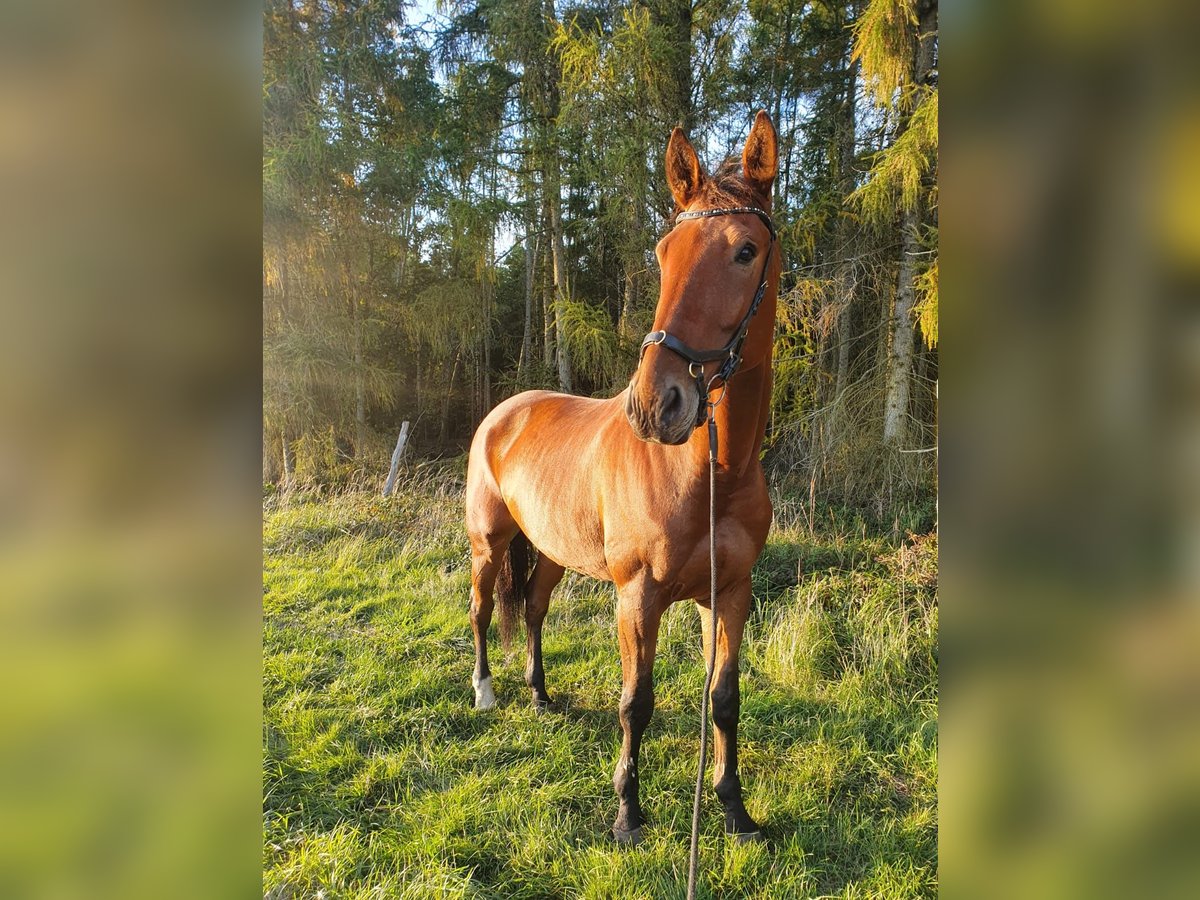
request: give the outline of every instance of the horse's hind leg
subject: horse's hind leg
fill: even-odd
[[[494,589],[504,554],[518,528],[505,509],[504,514],[493,516],[494,524],[488,528],[471,529],[472,567],[470,618],[475,644],[476,660],[472,678],[476,709],[489,709],[496,703],[487,656],[487,632],[490,625],[494,606]]]
[[[539,554],[537,562],[529,582],[526,596],[527,664],[525,672],[526,682],[531,690],[533,705],[539,709],[543,709],[551,702],[545,686],[545,676],[542,657],[542,626],[547,612],[551,593],[563,576],[564,568],[551,560],[543,554]]]
[[[473,553],[470,619],[475,644],[476,658],[472,679],[476,709],[489,709],[496,703],[487,655],[487,632],[491,622],[494,603],[493,592],[499,567],[499,556],[505,551],[493,552],[490,548],[482,553]]]

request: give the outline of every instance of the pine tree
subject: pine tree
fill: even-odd
[[[867,217],[883,223],[898,215],[900,253],[895,295],[889,320],[888,378],[883,427],[883,442],[899,446],[908,444],[915,335],[913,315],[916,302],[916,281],[922,270],[921,257],[929,257],[924,276],[926,285],[923,318],[936,320],[936,256],[922,248],[926,218],[936,202],[935,173],[937,149],[937,72],[936,68],[937,0],[872,0],[856,26],[855,57],[861,61],[865,81],[877,105],[898,118],[892,143],[878,158],[867,182],[852,197]]]

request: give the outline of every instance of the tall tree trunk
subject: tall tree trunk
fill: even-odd
[[[848,382],[853,320],[852,313],[855,288],[853,270],[847,266],[839,279],[839,289],[843,295],[843,306],[838,316],[837,363],[835,378],[834,396],[835,402],[841,403]]]
[[[415,406],[418,417],[422,408],[422,376],[421,353],[421,343],[417,341],[414,348],[415,388]]]
[[[285,241],[281,241],[280,273],[278,291],[281,326],[285,328],[290,324],[290,314],[291,284],[289,276],[288,255],[290,249]],[[280,487],[285,489],[291,485],[294,471],[294,463],[288,435],[286,419],[280,429],[280,464],[281,472]],[[291,381],[284,366],[280,391],[285,398],[291,394]],[[271,455],[264,452],[264,456]]]
[[[534,256],[536,252],[537,241],[533,231],[532,225],[528,225],[525,246],[525,310],[522,343],[517,371],[517,377],[518,383],[523,383],[523,378],[532,358],[532,329],[534,266]]]
[[[554,272],[550,247],[548,245],[542,254],[542,303],[543,325],[543,351],[544,365],[548,371],[554,367],[556,345],[555,336],[554,292]],[[549,236],[550,230],[549,197],[543,197],[543,233]]]
[[[491,408],[491,364],[492,352],[491,325],[493,310],[494,288],[492,262],[494,255],[494,230],[488,248],[488,260],[485,267],[482,288],[483,301],[482,332],[483,353],[481,379],[481,405],[480,420]]]
[[[565,338],[565,306],[568,294],[563,228],[561,213],[561,153],[558,137],[558,119],[561,107],[560,82],[561,74],[558,68],[556,57],[550,57],[542,73],[543,83],[543,125],[540,156],[543,167],[544,202],[548,212],[550,250],[552,257],[554,292],[554,332],[559,388],[565,392],[571,391],[571,371],[569,347]],[[554,0],[544,0],[544,21],[549,28],[557,22]]]
[[[564,237],[561,210],[561,171],[560,150],[556,136],[552,135],[548,138],[544,163],[545,204],[549,213],[550,249],[552,258],[554,331],[559,390],[571,392],[571,377],[570,354],[565,331],[565,308],[568,297]],[[559,106],[558,86],[556,82],[551,86],[550,107],[556,119]]]
[[[901,217],[901,253],[896,294],[890,322],[891,340],[888,369],[888,386],[884,414],[884,442],[893,445],[902,445],[908,442],[908,410],[911,393],[912,366],[915,334],[912,317],[915,294],[913,279],[913,260],[919,249],[916,230],[918,218],[915,211],[905,211]]]
[[[557,345],[557,370],[560,391],[568,392],[572,391],[570,356],[569,345],[566,339],[565,324],[565,308],[568,298],[568,290],[561,210],[558,188],[558,176],[556,171],[551,184],[551,223],[553,262],[555,293],[555,330]],[[557,160],[551,164],[557,169]]]
[[[791,67],[787,65],[780,68],[776,78],[777,60],[787,61],[791,60],[793,5],[790,1],[787,6],[781,46],[778,53],[773,56],[771,77],[774,96],[773,123],[779,134],[784,134],[782,120],[782,102],[786,73]],[[777,178],[774,185],[774,200],[786,202],[790,179],[790,162],[794,145],[794,128],[788,139],[781,147],[786,173],[783,179]]]
[[[791,196],[792,161],[795,154],[793,150],[796,145],[796,136],[798,117],[796,112],[799,101],[799,96],[793,96],[789,104],[789,111],[786,117],[788,121],[786,130],[781,123],[775,124],[780,134],[787,135],[782,143],[783,151],[782,155],[783,171],[782,181],[783,185],[780,196],[785,200]]]
[[[634,336],[631,322],[636,294],[636,277],[633,271],[632,265],[627,264],[624,275],[622,306],[619,318],[618,333],[624,341],[632,341]]]
[[[355,371],[354,391],[355,395],[355,422],[356,430],[355,457],[359,462],[364,459],[366,440],[366,402],[362,311],[357,297],[351,297],[353,329],[353,356]]]
[[[413,216],[413,206],[408,206],[401,213],[399,219],[400,223],[399,234],[400,238],[399,257],[396,268],[396,283],[400,293],[403,294],[408,268],[408,257],[411,240],[410,235]]]
[[[901,242],[897,290],[891,318],[891,349],[888,362],[888,388],[884,414],[884,442],[892,446],[908,443],[908,408],[911,395],[912,368],[915,328],[911,313],[916,298],[913,280],[915,269],[914,262],[920,248],[918,231],[924,214],[920,200],[915,208],[901,212]],[[925,85],[932,71],[934,42],[937,28],[937,0],[923,0],[918,5],[918,27],[912,48],[912,81],[918,85]],[[896,139],[907,130],[910,114],[897,130]]]
[[[343,274],[352,321],[352,350],[354,371],[355,423],[355,440],[354,453],[356,461],[361,462],[364,457],[366,438],[366,401],[362,322],[362,315],[346,238],[352,233],[352,228],[346,226],[341,249]],[[341,74],[341,115],[344,126],[346,121],[353,118],[353,104],[349,95],[350,71],[344,62]]]
[[[461,347],[456,352],[450,374],[442,404],[439,438],[439,443],[444,446],[448,438],[451,403],[455,383],[459,369],[462,353]]]
[[[853,239],[854,223],[848,214],[844,213],[838,221],[836,251],[842,260],[838,265],[838,284],[842,299],[842,307],[838,317],[837,360],[834,395],[835,403],[840,403],[848,380],[853,320],[853,308],[856,288],[854,255],[851,251],[850,245]],[[839,192],[844,199],[854,188],[853,164],[856,140],[856,87],[859,64],[857,59],[849,64],[839,134]],[[850,48],[848,40],[847,56]]]
[[[552,54],[538,54],[528,73],[537,87],[535,94],[538,120],[536,157],[540,166],[542,178],[543,221],[547,235],[549,263],[546,279],[554,287],[551,295],[549,283],[544,283],[543,303],[544,315],[544,358],[548,369],[557,362],[560,389],[570,391],[570,366],[569,349],[565,340],[565,319],[563,313],[567,290],[565,257],[561,216],[561,172],[560,151],[557,134],[561,103],[560,86],[561,74],[556,56]],[[542,0],[542,21],[547,39],[558,25],[554,0]]]
[[[481,346],[478,358],[477,384],[478,388],[477,393],[478,399],[475,423],[481,421],[482,417],[490,408],[490,377],[489,372],[491,355],[490,326],[490,300],[489,295],[490,287],[485,274],[483,282],[480,286],[481,302]]]
[[[618,333],[624,340],[632,342],[636,338],[631,321],[640,291],[640,272],[644,265],[642,257],[640,240],[643,226],[642,219],[642,193],[635,191],[630,225],[632,246],[626,253],[623,296],[618,325]]]
[[[492,406],[491,376],[492,364],[492,321],[494,317],[496,269],[495,236],[496,230],[494,225],[489,231],[484,269],[484,299],[485,305],[483,321],[483,360],[482,405],[480,419],[488,413]],[[494,207],[498,190],[498,167],[493,165],[489,173],[489,195]]]

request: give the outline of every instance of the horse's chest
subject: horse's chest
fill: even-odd
[[[762,543],[742,521],[730,518],[724,520],[718,519],[716,526],[716,554],[718,584],[725,584],[748,575],[762,548]],[[680,548],[673,561],[675,570],[678,574],[674,580],[679,585],[682,596],[694,596],[708,593],[711,578],[709,529],[707,523],[700,538],[690,549]]]
[[[605,533],[605,548],[609,568],[618,584],[646,576],[666,589],[672,600],[708,594],[710,579],[709,507],[706,498],[681,504],[674,509],[647,510],[649,514],[632,530]],[[762,549],[770,519],[769,503],[764,499],[762,506],[746,502],[729,504],[716,521],[716,553],[719,583],[724,584],[746,577]]]

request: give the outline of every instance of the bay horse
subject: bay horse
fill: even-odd
[[[616,612],[623,680],[619,711],[623,740],[613,781],[620,807],[611,831],[618,843],[639,843],[645,819],[638,798],[639,747],[654,707],[652,672],[661,617],[670,604],[689,598],[707,610],[711,602],[709,540],[709,443],[703,426],[711,407],[719,435],[715,481],[717,556],[716,662],[710,695],[715,728],[713,785],[725,811],[725,830],[740,840],[761,840],[759,827],[745,809],[737,764],[739,701],[738,656],[751,598],[750,570],[764,546],[773,512],[760,459],[772,387],[772,346],[780,263],[770,212],[772,185],[777,172],[777,135],[767,113],[758,112],[739,161],[731,158],[710,177],[681,129],[672,130],[665,157],[667,181],[676,204],[673,227],[656,247],[662,279],[653,327],[627,389],[607,400],[540,391],[523,392],[501,403],[481,422],[470,448],[466,493],[466,523],[472,554],[470,618],[477,655],[472,681],[478,710],[495,705],[486,641],[496,591],[505,643],[523,604],[527,635],[526,681],[538,709],[548,704],[540,636],[551,592],[568,568],[616,584]],[[715,640],[708,614],[701,614],[706,659]],[[720,351],[693,351],[692,347],[720,347]]]

